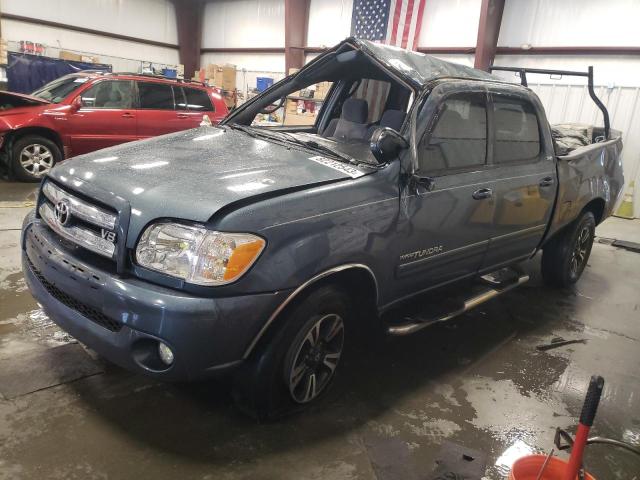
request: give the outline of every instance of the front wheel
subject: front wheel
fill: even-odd
[[[595,219],[593,213],[587,211],[580,216],[575,223],[545,245],[542,258],[542,273],[545,283],[552,286],[567,287],[577,282],[586,267],[590,254],[595,236]]]
[[[266,339],[262,343],[237,373],[234,382],[234,397],[239,407],[259,419],[273,418],[302,409],[317,402],[327,391],[334,378],[344,351],[349,313],[347,296],[329,285],[313,291],[286,313],[278,331]]]
[[[37,135],[25,135],[14,142],[12,147],[11,154],[12,172],[16,179],[24,181],[38,182],[52,169],[54,165],[62,159],[62,154],[56,143],[47,138]]]

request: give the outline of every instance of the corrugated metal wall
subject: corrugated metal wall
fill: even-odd
[[[36,18],[172,44],[178,44],[174,5],[168,0],[2,0],[2,13]],[[180,61],[177,49],[137,43],[53,27],[21,22],[7,19],[3,16],[1,21],[2,37],[9,41],[9,48],[13,50],[19,40],[27,40],[44,44],[47,48],[46,55],[57,56],[60,48],[90,55],[100,56],[103,62],[111,63],[116,71],[138,71],[141,61],[151,61],[162,64],[175,65]]]

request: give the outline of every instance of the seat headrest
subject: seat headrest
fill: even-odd
[[[386,110],[383,114],[381,118],[379,123],[381,127],[388,127],[393,129],[399,131],[405,118],[405,113],[400,110]]]
[[[341,118],[348,121],[356,123],[361,123],[363,124],[367,122],[368,114],[368,104],[365,100],[361,99],[349,98],[343,103],[342,109]]]

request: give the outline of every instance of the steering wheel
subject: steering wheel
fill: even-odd
[[[277,110],[282,107],[285,101],[285,97],[283,97],[278,100],[280,101],[275,102],[264,108],[260,111],[260,113],[265,114],[269,114],[273,113]]]

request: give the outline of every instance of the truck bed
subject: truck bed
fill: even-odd
[[[621,131],[610,129],[610,140],[590,144],[576,148],[567,154],[557,156],[557,171],[559,187],[555,210],[547,238],[560,229],[575,219],[583,208],[594,199],[599,203],[600,214],[595,216],[598,224],[612,214],[624,188],[624,180],[620,156],[622,149]],[[599,127],[593,127],[592,141],[604,135],[604,130]]]

